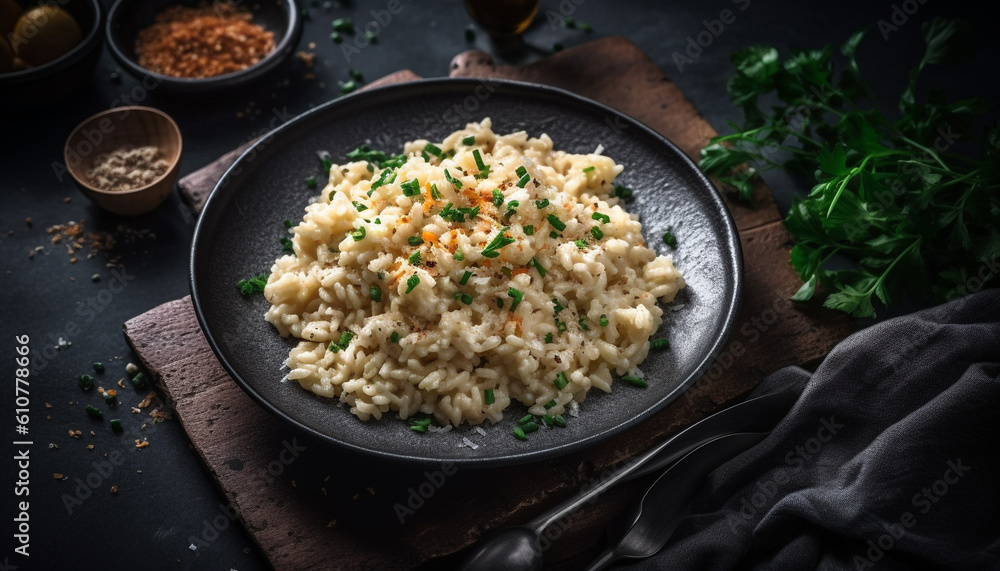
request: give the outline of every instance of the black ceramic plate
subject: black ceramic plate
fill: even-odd
[[[430,462],[449,461],[474,466],[525,463],[585,448],[636,425],[677,398],[697,380],[726,341],[737,313],[741,292],[742,260],[736,229],[718,192],[679,149],[644,125],[605,106],[557,89],[522,83],[443,78],[395,85],[342,98],[307,112],[272,131],[236,161],[210,197],[195,230],[191,267],[191,284],[195,310],[211,346],[229,373],[258,403],[288,423],[329,442],[383,457]],[[485,437],[467,425],[444,434],[412,432],[405,421],[389,416],[380,421],[362,422],[332,400],[315,396],[294,382],[282,382],[282,364],[295,341],[281,338],[263,316],[269,305],[260,294],[246,299],[235,288],[240,279],[268,271],[281,250],[279,239],[286,235],[283,220],[298,221],[315,190],[306,189],[305,177],[322,174],[316,151],[329,150],[335,162],[345,162],[345,154],[364,142],[388,152],[401,152],[403,142],[417,138],[435,140],[484,117],[491,117],[497,134],[523,130],[535,137],[547,132],[557,148],[576,153],[593,152],[598,144],[625,169],[617,181],[635,191],[624,207],[641,217],[647,242],[659,252],[672,254],[688,285],[666,309],[661,334],[670,338],[671,349],[653,353],[641,367],[650,380],[646,390],[618,382],[612,395],[593,390],[565,429],[539,430],[525,442],[511,436],[513,426],[526,410],[519,404],[512,405],[499,425],[484,425]],[[667,249],[660,236],[671,226],[679,241],[676,250]],[[478,450],[459,446],[465,436],[479,445]]]

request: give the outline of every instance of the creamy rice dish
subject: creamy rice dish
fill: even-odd
[[[287,357],[288,379],[321,396],[338,399],[363,421],[395,412],[404,419],[420,413],[432,414],[439,424],[497,422],[513,400],[525,404],[534,415],[561,414],[584,399],[592,388],[611,393],[615,376],[636,375],[650,348],[650,338],[662,323],[659,301],[670,302],[685,282],[669,257],[659,256],[643,242],[640,222],[621,207],[612,183],[623,167],[601,154],[571,154],[555,149],[547,134],[531,139],[524,131],[498,136],[486,118],[433,143],[421,139],[405,144],[403,156],[381,161],[363,153],[352,162],[331,166],[329,182],[291,231],[294,253],[276,259],[263,294],[272,305],[264,317],[282,334],[300,340]]]

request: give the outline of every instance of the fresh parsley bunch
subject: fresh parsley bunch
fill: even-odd
[[[937,19],[923,25],[926,53],[912,72],[899,100],[899,118],[891,122],[875,102],[871,90],[862,78],[854,55],[865,31],[854,33],[840,49],[848,63],[835,78],[830,49],[795,51],[783,62],[773,47],[749,47],[731,57],[737,71],[727,86],[735,104],[743,109],[746,122],[742,127],[731,123],[736,133],[715,137],[703,151],[700,165],[705,172],[736,188],[743,200],[751,199],[753,181],[759,172],[775,168],[815,175],[816,184],[805,199],[794,199],[784,224],[796,240],[790,261],[805,283],[792,299],[809,300],[821,285],[828,293],[823,305],[859,317],[875,316],[872,295],[888,307],[908,292],[914,299],[953,298],[978,289],[997,273],[1000,254],[1000,123],[980,135],[972,131],[973,119],[991,109],[991,102],[979,98],[949,102],[941,90],[931,91],[926,103],[915,100],[918,75],[929,64],[958,63],[971,59],[974,43],[971,27],[967,23]],[[851,258],[853,267],[827,270],[828,260],[838,252]],[[778,103],[768,114],[757,106],[760,96],[776,97]]]

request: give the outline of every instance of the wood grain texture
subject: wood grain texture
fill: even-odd
[[[744,396],[766,375],[785,365],[815,363],[852,330],[847,317],[810,304],[794,304],[787,299],[800,284],[788,261],[790,241],[769,190],[761,182],[754,207],[728,202],[741,235],[745,266],[745,291],[739,319],[729,342],[705,377],[681,398],[638,428],[586,451],[532,465],[448,474],[428,499],[415,496],[417,490],[446,471],[448,466],[401,467],[338,450],[296,433],[255,404],[224,372],[199,329],[189,298],[168,303],[125,323],[125,335],[175,409],[193,444],[275,569],[391,568],[421,564],[447,569],[458,553],[489,530],[526,521],[620,462]],[[600,101],[645,122],[694,157],[714,132],[688,100],[637,47],[622,38],[609,38],[565,51],[525,67],[496,66],[484,52],[466,52],[453,59],[451,75],[500,77],[551,84]],[[610,493],[572,519],[546,554],[547,560],[569,568],[603,542],[603,529],[620,509],[644,491],[641,479]],[[227,156],[186,178],[181,191],[197,209],[235,156]],[[289,449],[301,450],[289,463]],[[407,72],[395,78],[415,78]]]

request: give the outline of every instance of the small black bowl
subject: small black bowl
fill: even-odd
[[[156,73],[140,66],[135,51],[136,40],[140,31],[152,24],[156,16],[171,5],[197,6],[201,0],[118,0],[109,11],[106,29],[107,44],[112,55],[125,69],[138,78],[146,79],[167,90],[177,93],[201,93],[227,91],[259,79],[275,68],[294,52],[302,32],[302,22],[298,5],[295,0],[284,0],[280,2],[263,1],[255,3],[251,9],[254,21],[275,35],[275,47],[272,52],[252,66],[236,72],[205,78],[182,78]]]
[[[50,62],[24,70],[0,74],[0,106],[30,106],[35,107],[52,103],[66,97],[91,80],[100,54],[100,48],[103,38],[101,31],[103,20],[103,12],[99,0],[70,0],[66,2],[60,2],[59,6],[72,15],[77,22],[83,34],[83,40],[69,52]],[[41,1],[25,2],[26,10],[38,5]]]

